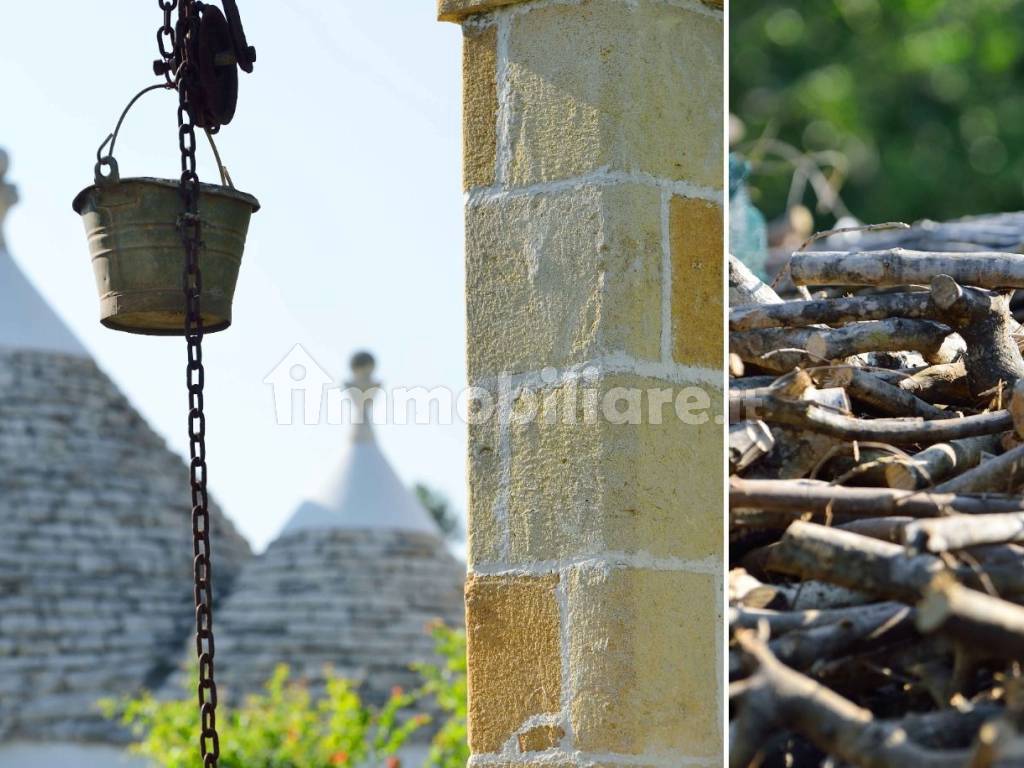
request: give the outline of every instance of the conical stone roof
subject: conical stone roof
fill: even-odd
[[[0,314],[17,302],[30,314],[0,315],[0,741],[120,741],[126,735],[99,716],[95,701],[158,685],[176,667],[192,627],[192,549],[186,465],[150,428],[28,283],[1,246]],[[248,545],[216,508],[212,517],[218,598],[224,595],[250,551]],[[0,178],[0,201],[14,202],[13,190]],[[25,317],[36,318],[41,324],[26,329]]]
[[[365,393],[353,413],[359,415],[338,463],[317,489],[298,508],[283,529],[283,535],[303,530],[348,529],[362,530],[387,530],[424,533],[436,537],[439,529],[426,510],[411,494],[401,481],[381,451],[372,430],[373,395],[378,391],[379,383],[372,381],[374,359],[367,353],[359,353],[352,360],[353,379],[349,383],[350,391]]]
[[[8,155],[0,148],[0,348],[26,348],[56,352],[62,354],[87,356],[86,350],[18,267],[7,249],[3,232],[3,221],[8,211],[17,201],[16,187],[4,182],[8,164]]]
[[[403,486],[377,445],[370,424],[370,400],[363,400],[366,410],[363,422],[355,426],[340,463],[321,488],[305,501],[266,552],[245,565],[234,591],[217,616],[218,671],[223,689],[231,698],[258,689],[279,663],[287,663],[294,674],[317,684],[328,666],[343,677],[361,682],[363,695],[379,704],[394,686],[414,687],[419,681],[408,665],[433,657],[433,643],[425,628],[438,618],[450,626],[461,626],[464,620],[463,593],[464,567],[449,552],[433,519]],[[372,358],[364,354],[354,358],[354,387],[364,390],[371,386]]]

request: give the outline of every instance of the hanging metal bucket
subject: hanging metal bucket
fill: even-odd
[[[116,163],[110,158],[111,174],[102,177],[97,167],[96,183],[77,194],[72,208],[83,217],[100,301],[100,323],[110,328],[134,333],[160,335],[182,335],[185,327],[183,282],[184,250],[178,224],[182,206],[177,181],[149,178],[119,178]],[[199,258],[202,275],[201,308],[205,333],[226,329],[231,323],[232,302],[251,215],[261,207],[255,197],[226,186],[202,184],[199,203],[203,243]]]
[[[166,83],[143,88],[125,107],[114,130],[98,149],[94,185],[79,192],[72,206],[84,221],[100,303],[100,322],[108,328],[147,335],[184,335],[186,298],[183,286],[185,251],[178,223],[183,211],[178,181],[142,177],[121,179],[113,154],[120,128],[133,105],[147,92],[174,89]],[[256,198],[234,189],[209,130],[207,134],[220,174],[222,185],[200,184],[199,206],[203,247],[198,258],[202,277],[200,306],[204,333],[220,331],[231,325],[232,303],[251,215],[261,208]]]

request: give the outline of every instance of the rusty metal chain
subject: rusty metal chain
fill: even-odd
[[[162,59],[154,62],[154,70],[157,75],[163,75],[168,84],[173,84],[174,59],[176,52],[176,42],[175,27],[173,19],[173,13],[177,7],[178,0],[158,0],[158,4],[163,14],[163,24],[158,28],[157,35],[158,48]]]
[[[200,6],[195,0],[157,0],[164,15],[164,25],[157,34],[162,61],[156,62],[155,72],[166,76],[175,86],[179,95],[177,115],[181,168],[179,190],[182,201],[182,212],[179,223],[185,254],[182,283],[186,311],[184,330],[187,346],[188,429],[190,450],[191,521],[192,525],[196,652],[199,666],[198,699],[200,722],[199,742],[203,768],[216,768],[221,755],[216,720],[217,690],[214,678],[214,655],[212,573],[205,437],[204,391],[205,375],[202,358],[203,324],[201,312],[202,277],[199,258],[202,245],[202,229],[199,211],[200,183],[196,168],[195,110],[189,99],[200,77],[198,64],[193,58],[194,45],[199,40]],[[176,7],[178,12],[177,22],[170,36],[166,32],[171,13]],[[164,45],[167,40],[173,41],[173,49],[168,53]]]

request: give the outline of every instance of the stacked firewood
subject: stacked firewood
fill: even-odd
[[[803,251],[793,254],[785,270],[796,294],[786,299],[730,258],[730,491],[729,656],[731,733],[730,766],[863,766],[867,768],[975,768],[1024,766],[1024,361],[1020,351],[1024,330],[1010,311],[1013,289],[1024,288],[1024,255],[994,252],[925,252],[892,248],[874,251]]]

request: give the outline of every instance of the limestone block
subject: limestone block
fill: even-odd
[[[569,672],[573,685],[571,718],[576,748],[587,752],[712,757],[723,751],[719,709],[715,692],[721,690],[716,636],[721,617],[717,607],[718,577],[680,572],[625,569],[578,568],[567,579],[570,634]]]
[[[462,21],[468,16],[494,10],[498,8],[525,2],[527,0],[437,0],[437,12],[439,21]]]
[[[720,18],[656,0],[623,3],[619,0],[587,0],[583,2],[541,6],[513,19],[509,47],[512,161],[509,182],[516,186],[574,177],[600,169],[642,173],[669,180],[683,180],[720,189],[723,183],[723,22]]]
[[[559,615],[555,592],[558,575],[544,576],[470,576],[466,588],[469,712],[469,744],[474,753],[497,752],[530,716],[558,712],[561,698],[561,669]]]
[[[467,25],[463,30],[463,142],[464,188],[468,190],[474,187],[492,185],[495,179],[497,136],[496,126],[498,103],[496,79],[496,28],[492,26],[481,29]]]
[[[529,729],[517,736],[519,751],[523,753],[536,752],[558,747],[565,734],[564,729],[558,725],[541,725]]]
[[[499,505],[504,503],[501,492],[502,469],[499,448],[500,435],[498,421],[495,417],[483,423],[471,424],[468,429],[468,532],[467,553],[469,566],[484,562],[496,562],[502,558],[505,530]]]
[[[622,352],[639,359],[656,360],[660,357],[661,317],[661,201],[658,189],[629,184],[605,187],[591,186],[555,193],[502,199],[468,207],[466,217],[468,365],[471,382],[505,372],[522,372],[583,362],[601,353]]]
[[[672,302],[673,358],[683,364],[720,369],[724,367],[724,323],[723,316],[724,276],[724,224],[721,206],[701,199],[672,196],[669,207],[669,222],[672,265]]]
[[[511,426],[511,483],[508,515],[510,530],[510,564],[615,551],[665,557],[700,559],[721,555],[722,541],[723,406],[720,390],[705,385],[673,386],[661,380],[623,374],[611,374],[594,383],[578,383],[574,394],[568,385],[556,389],[557,402],[563,404],[552,424],[543,414],[527,423],[525,397],[518,402]],[[575,424],[563,423],[567,403],[576,403]],[[617,422],[627,418],[641,423],[612,423],[608,414]],[[660,423],[653,423],[652,411],[660,415]],[[684,406],[682,419],[676,407],[681,401]],[[657,406],[663,396],[669,402]]]

